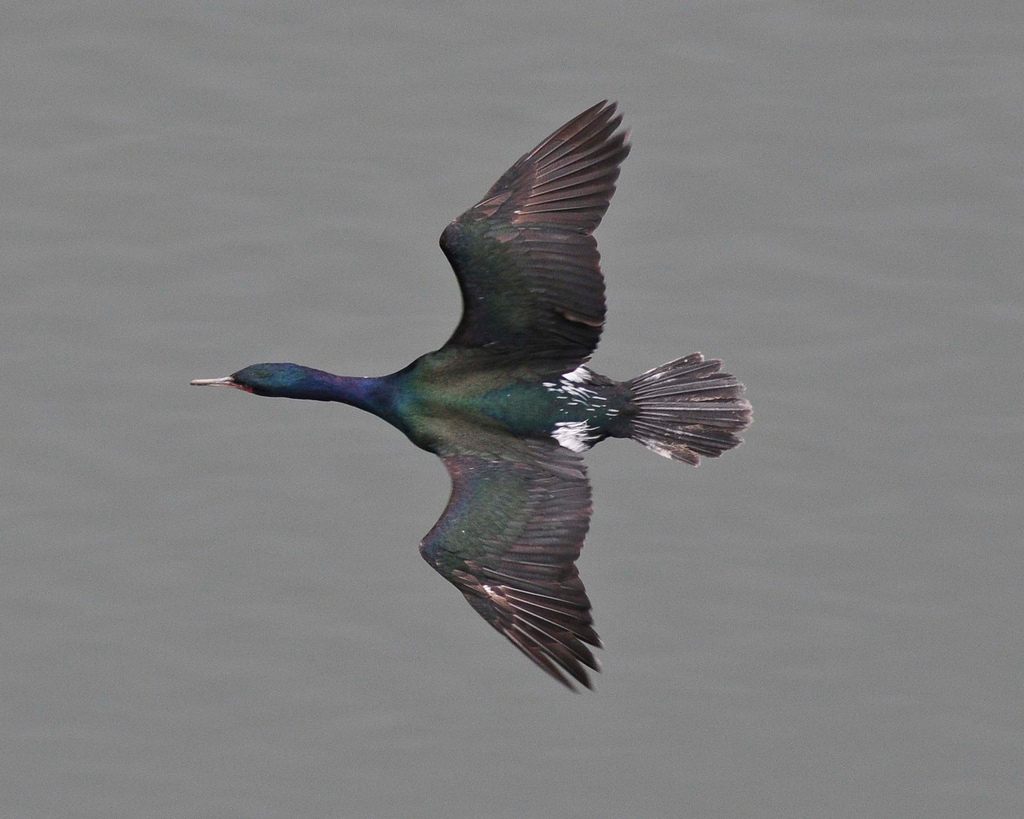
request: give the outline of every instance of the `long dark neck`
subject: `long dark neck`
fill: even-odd
[[[340,402],[354,406],[378,415],[386,414],[390,401],[389,377],[353,377],[341,376],[307,367],[300,367],[303,376],[275,394],[284,397],[299,399]]]

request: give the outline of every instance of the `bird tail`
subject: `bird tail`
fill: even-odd
[[[745,388],[734,376],[720,371],[721,360],[705,359],[701,353],[692,354],[660,365],[627,382],[635,412],[630,419],[629,436],[661,456],[698,465],[701,457],[716,457],[742,442],[738,434],[751,423],[751,404],[741,396]]]

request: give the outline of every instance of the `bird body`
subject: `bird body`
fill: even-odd
[[[555,439],[560,424],[585,423],[602,430],[601,439],[610,433],[611,422],[624,395],[613,388],[615,383],[603,378],[604,384],[587,387],[553,374],[543,381],[519,368],[487,370],[467,370],[462,362],[454,363],[450,352],[440,351],[419,359],[414,366],[401,374],[402,388],[398,390],[399,427],[418,445],[431,451],[444,451],[445,443],[454,435],[433,431],[437,428],[459,430],[455,436],[464,442],[476,429],[485,429],[489,434],[506,435],[518,438]],[[617,405],[610,408],[609,400]]]
[[[575,567],[591,516],[591,493],[581,453],[608,437],[633,438],[662,456],[695,464],[735,447],[752,414],[740,383],[720,370],[721,362],[693,353],[620,383],[584,366],[598,342],[605,317],[604,285],[592,232],[607,209],[628,145],[613,104],[602,102],[571,120],[515,163],[478,203],[443,230],[440,243],[457,276],[463,300],[463,317],[448,343],[392,374],[379,377],[346,377],[292,363],[255,364],[221,379],[196,379],[192,384],[229,386],[259,395],[346,403],[375,414],[403,432],[414,444],[441,457],[452,480],[452,493],[444,513],[419,546],[424,559],[461,591],[472,607],[547,673],[570,688],[573,680],[590,687],[588,671],[600,668],[589,646],[601,646],[592,622],[590,602]]]

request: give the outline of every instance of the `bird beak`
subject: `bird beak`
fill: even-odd
[[[190,382],[191,385],[202,386],[218,386],[237,387],[238,385],[234,382],[233,377],[228,376],[223,378],[201,379],[195,379]]]

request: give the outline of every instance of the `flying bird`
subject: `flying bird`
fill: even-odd
[[[597,373],[586,365],[599,340],[606,314],[604,283],[593,233],[607,209],[630,145],[614,103],[602,101],[569,121],[517,161],[477,203],[445,228],[439,242],[457,277],[463,301],[462,318],[448,342],[395,373],[379,377],[347,377],[291,363],[257,363],[223,378],[193,380],[191,384],[230,387],[258,395],[345,403],[373,413],[403,432],[414,444],[441,457],[451,478],[451,495],[443,514],[419,545],[423,558],[463,594],[473,609],[549,675],[573,690],[574,682],[592,688],[588,670],[600,670],[591,648],[601,646],[591,615],[591,604],[576,566],[592,513],[591,493],[582,453],[606,438],[631,438],[664,457],[695,465],[735,447],[751,419],[751,408],[736,377],[721,371],[721,362],[695,352],[620,383]]]

